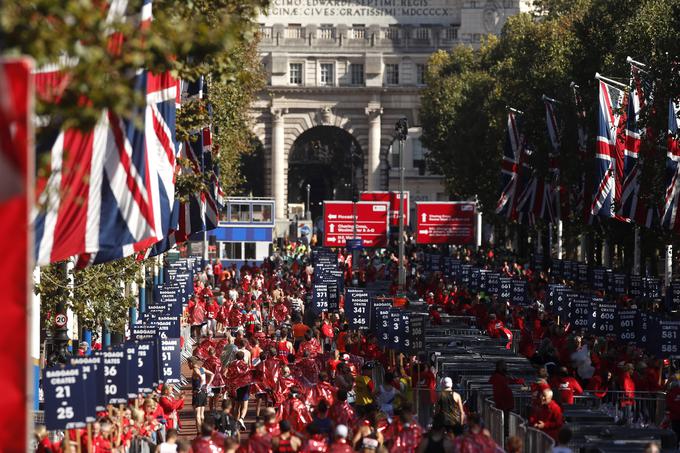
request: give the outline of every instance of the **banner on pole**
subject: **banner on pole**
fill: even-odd
[[[472,202],[417,202],[416,207],[416,243],[421,244],[445,244],[468,245],[474,244],[475,238],[476,203]]]

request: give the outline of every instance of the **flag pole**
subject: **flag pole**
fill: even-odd
[[[634,228],[634,256],[633,275],[640,275],[641,271],[641,246],[640,227],[636,225]]]
[[[560,104],[560,101],[557,100],[547,96],[544,93],[542,96],[542,100],[544,101],[548,101],[552,103],[559,104]]]
[[[667,244],[666,247],[665,268],[664,277],[665,281],[664,282],[664,287],[667,288],[670,286],[672,279],[672,271],[673,249],[673,244]]]
[[[645,68],[648,66],[646,65],[633,59],[632,57],[628,56],[626,60],[626,62],[632,65],[634,65],[640,68]]]
[[[595,79],[614,85],[615,85],[624,89],[628,89],[628,86],[625,84],[603,76],[598,73],[595,74]]]
[[[557,246],[556,255],[557,259],[562,259],[563,239],[563,223],[561,219],[558,219],[557,224]]]

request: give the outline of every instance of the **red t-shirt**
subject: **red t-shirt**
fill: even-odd
[[[514,398],[512,390],[509,385],[509,379],[504,375],[495,371],[489,379],[489,383],[492,384],[494,402],[496,407],[501,410],[512,410],[514,407]]]

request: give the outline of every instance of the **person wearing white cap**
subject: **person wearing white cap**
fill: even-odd
[[[435,414],[442,414],[444,421],[444,426],[447,432],[452,432],[456,425],[462,426],[465,422],[465,414],[461,397],[457,392],[453,391],[453,380],[449,377],[445,377],[442,382],[443,387],[435,404]]]
[[[335,429],[335,439],[328,449],[328,453],[352,453],[355,451],[349,444],[347,438],[349,434],[349,430],[347,426],[343,424],[338,424]]]

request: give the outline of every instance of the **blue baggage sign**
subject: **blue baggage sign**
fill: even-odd
[[[177,384],[181,383],[181,358],[180,339],[177,338],[160,339],[160,382],[167,384]]]
[[[370,300],[368,292],[364,289],[358,288],[346,288],[345,305],[345,310],[350,328],[354,330],[368,330],[371,324],[370,319]]]
[[[114,348],[114,349],[102,352],[102,357],[104,388],[104,392],[107,404],[126,404],[128,399],[127,384],[127,356],[126,351],[121,348]]]
[[[45,424],[48,430],[56,430],[83,427],[87,423],[88,411],[82,370],[81,366],[67,366],[62,368],[49,368],[44,370],[43,387],[45,398]]]

